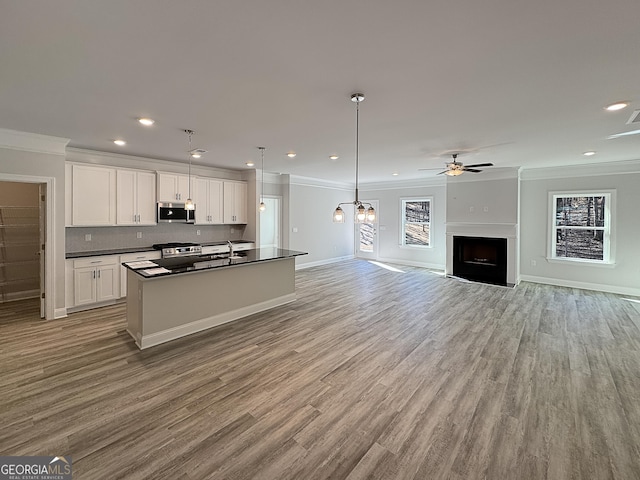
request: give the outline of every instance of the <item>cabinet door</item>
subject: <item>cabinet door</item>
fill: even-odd
[[[195,215],[195,224],[206,224],[210,223],[209,219],[210,217],[209,208],[209,180],[204,178],[197,178],[195,181],[195,188],[196,192],[194,200],[196,208]]]
[[[189,194],[194,195],[193,187],[190,191],[189,186],[189,177],[182,175],[177,175],[177,183],[178,201],[184,203],[189,198]],[[193,176],[192,178],[192,188],[193,186]]]
[[[224,201],[223,218],[225,224],[247,224],[247,185],[243,182],[224,182]]]
[[[82,268],[75,268],[73,273],[74,281],[74,306],[78,306],[88,304],[96,303],[96,271],[95,267],[84,267]]]
[[[111,168],[77,165],[73,165],[72,176],[72,225],[97,226],[115,225],[116,221],[116,170]]]
[[[223,206],[224,202],[223,195],[223,182],[219,180],[208,180],[208,207],[209,223],[214,224],[223,224]]]
[[[119,298],[120,294],[119,287],[119,273],[117,265],[100,266],[96,270],[96,301],[101,301]]]
[[[158,185],[157,194],[157,198],[158,202],[178,202],[178,176],[174,174],[158,173],[157,180]]]
[[[118,225],[133,225],[137,223],[137,219],[136,198],[137,194],[136,181],[136,172],[128,170],[117,170],[117,216],[116,220]]]
[[[137,196],[137,214],[138,216],[137,223],[143,225],[154,225],[157,223],[156,214],[156,175],[152,172],[137,172],[136,178]]]
[[[245,224],[247,223],[247,183],[237,183],[235,190],[235,207],[236,223]]]

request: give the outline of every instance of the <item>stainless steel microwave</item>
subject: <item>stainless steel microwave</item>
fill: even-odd
[[[158,223],[195,223],[195,210],[186,210],[184,203],[157,203],[157,219]]]

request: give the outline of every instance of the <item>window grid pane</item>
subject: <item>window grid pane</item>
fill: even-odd
[[[430,211],[431,201],[427,199],[416,199],[414,200],[402,200],[402,206],[403,212],[402,216],[403,220],[402,231],[402,244],[407,246],[430,247]]]
[[[573,259],[597,261],[609,261],[609,207],[610,194],[596,194],[592,195],[570,194],[566,195],[554,195],[553,210],[553,222],[552,257],[562,259]]]

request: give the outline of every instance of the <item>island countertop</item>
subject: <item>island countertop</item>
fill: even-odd
[[[236,253],[232,256],[225,254],[215,254],[161,259],[139,262],[127,262],[122,265],[144,278],[154,278],[220,268],[238,266],[260,262],[296,257],[308,253],[292,250],[268,247],[264,248],[245,250]]]

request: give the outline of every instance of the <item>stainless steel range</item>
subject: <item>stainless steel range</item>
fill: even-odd
[[[162,254],[162,258],[170,258],[192,256],[198,256],[202,254],[202,246],[195,243],[187,243],[171,242],[173,243],[157,244],[153,245],[153,249],[161,250]]]

